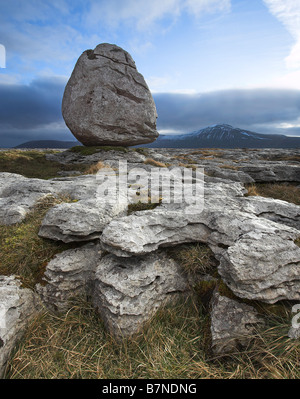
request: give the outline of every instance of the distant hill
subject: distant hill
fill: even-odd
[[[36,148],[45,148],[58,149],[71,148],[71,147],[80,145],[82,144],[77,141],[66,141],[46,140],[40,140],[36,141],[29,141],[19,145],[13,148],[19,149],[23,149],[27,148],[31,149]]]
[[[141,146],[151,148],[300,148],[300,137],[291,137],[283,135],[267,134],[261,134],[233,127],[226,124],[222,124],[218,125],[215,125],[190,133],[178,135],[160,135],[155,142]]]
[[[261,134],[233,127],[227,124],[220,124],[207,127],[191,133],[176,135],[160,135],[153,143],[140,145],[134,147],[163,148],[300,148],[300,137],[291,137],[283,135],[267,134]],[[15,147],[20,149],[25,148],[40,148],[65,149],[82,144],[77,141],[66,141],[44,140],[38,141],[30,141],[19,145]]]

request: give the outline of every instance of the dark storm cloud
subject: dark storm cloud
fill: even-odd
[[[154,93],[154,98],[159,116],[157,122],[158,130],[179,130],[183,132],[190,132],[212,124],[225,123],[242,128],[264,133],[275,133],[297,135],[299,128],[283,129],[271,127],[282,122],[291,123],[300,117],[300,91],[294,90],[231,90],[192,95],[165,93]],[[0,84],[0,147],[14,146],[30,140],[74,140],[73,136],[65,126],[61,113],[61,103],[66,80],[61,77],[35,79],[30,85],[16,85]]]
[[[13,147],[28,141],[37,140],[51,140],[72,141],[76,141],[75,137],[71,133],[66,126],[62,125],[53,127],[52,125],[46,126],[41,128],[31,129],[6,129],[0,130],[0,147],[7,148]]]
[[[40,126],[46,125],[50,123],[61,121],[61,102],[64,88],[66,82],[60,78],[45,78],[35,80],[29,85],[16,85],[0,84],[0,126],[10,128],[29,129]]]
[[[33,81],[29,85],[7,84],[0,84],[0,147],[10,147],[32,140],[73,140],[74,138],[65,125],[61,113],[61,103],[66,80],[57,76],[52,78],[40,78]]]
[[[230,124],[234,126],[246,128],[252,125],[277,123],[286,122],[291,122],[300,117],[300,90],[280,90],[254,89],[252,90],[233,90],[219,91],[208,93],[191,95],[183,94],[161,93],[155,94],[154,97],[159,116],[157,121],[159,129],[177,129],[188,132],[213,124],[224,123]]]

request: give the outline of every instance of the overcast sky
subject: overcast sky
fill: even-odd
[[[29,140],[55,139],[60,140],[74,140],[73,136],[66,127],[61,115],[61,103],[64,87],[80,54],[102,42],[114,43],[128,51],[135,61],[138,69],[144,76],[153,94],[158,113],[157,126],[160,134],[190,132],[217,123],[226,123],[238,127],[263,133],[277,133],[300,136],[300,0],[104,0],[0,0],[0,147],[13,146]]]

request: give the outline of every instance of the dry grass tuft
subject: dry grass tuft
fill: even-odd
[[[182,267],[184,272],[191,275],[200,274],[214,274],[216,267],[217,263],[212,252],[209,247],[205,244],[198,243],[196,244],[185,244],[177,246],[168,250],[169,255],[175,259]]]
[[[248,192],[247,196],[257,196],[268,197],[282,200],[293,203],[300,206],[300,187],[290,184],[282,183],[284,184],[275,183],[258,184],[247,186]]]
[[[246,187],[248,191],[249,192],[245,195],[248,196],[259,196],[260,194],[258,192],[257,186],[253,184],[251,185],[250,185]]]
[[[205,157],[210,157],[214,158],[217,157],[221,157],[222,155],[222,151],[207,150],[203,149],[204,150],[198,150],[190,152],[191,155],[201,155]]]
[[[96,164],[92,165],[86,170],[84,174],[97,174],[98,171],[104,168],[108,168],[108,166],[106,165],[101,161],[97,162]]]
[[[166,164],[155,160],[151,158],[147,158],[144,162],[144,164],[149,165],[151,165],[157,167],[167,167],[167,165]]]

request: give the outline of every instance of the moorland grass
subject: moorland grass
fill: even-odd
[[[165,163],[157,161],[151,158],[147,158],[144,162],[144,164],[153,166],[158,167],[167,167],[167,165]]]
[[[50,179],[56,177],[59,171],[70,171],[75,169],[84,173],[90,165],[88,164],[65,165],[46,159],[46,154],[55,153],[55,150],[43,151],[31,150],[25,151],[13,149],[14,150],[0,151],[0,172],[16,173],[24,176],[30,178]]]
[[[155,315],[144,327],[141,331],[132,338],[118,342],[105,331],[104,324],[90,304],[82,299],[74,300],[73,305],[67,313],[58,315],[45,312],[34,319],[30,324],[25,335],[16,348],[7,367],[6,378],[14,379],[59,378],[67,379],[78,378],[94,379],[98,378],[105,379],[121,378],[130,379],[138,378],[149,379],[178,379],[182,378],[195,379],[203,378],[212,379],[254,379],[285,379],[289,378],[296,379],[300,377],[299,361],[300,357],[300,340],[291,340],[285,335],[291,323],[289,318],[270,316],[266,328],[257,332],[251,345],[242,352],[238,351],[225,358],[212,355],[207,346],[207,337],[209,333],[208,316],[195,296],[185,297],[161,307]]]
[[[47,211],[54,205],[64,202],[71,202],[70,198],[61,196],[55,197],[50,195],[39,201],[35,207],[26,217],[23,221],[17,224],[9,226],[4,225],[0,225],[0,275],[9,275],[13,274],[20,278],[24,286],[34,288],[35,284],[40,281],[44,273],[47,264],[54,255],[66,249],[72,247],[72,245],[45,239],[38,236],[38,232],[42,221]]]
[[[246,186],[248,190],[248,196],[259,196],[266,197],[283,200],[289,202],[293,203],[300,206],[300,187],[293,184],[283,183],[257,183]]]

